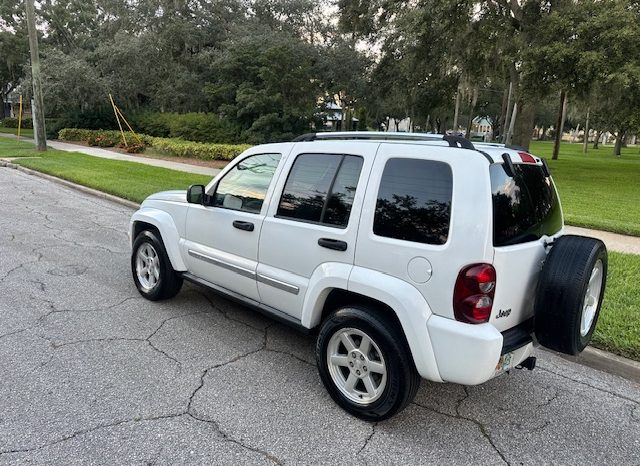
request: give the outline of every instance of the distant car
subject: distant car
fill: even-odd
[[[307,134],[290,143],[259,145],[245,151],[206,186],[194,185],[187,190],[157,193],[146,199],[130,221],[132,278],[141,294],[152,301],[176,296],[185,278],[306,331],[317,329],[316,355],[319,375],[331,396],[343,409],[365,420],[383,420],[400,411],[413,399],[422,377],[432,381],[476,385],[514,368],[535,368],[535,342],[564,353],[575,354],[587,347],[595,328],[606,285],[607,251],[601,240],[564,234],[562,208],[545,161],[528,153],[496,144],[473,144],[459,137],[403,133],[349,133]]]

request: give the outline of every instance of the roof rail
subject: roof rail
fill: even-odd
[[[352,132],[332,132],[306,133],[295,138],[292,142],[304,142],[320,140],[393,140],[400,141],[404,140],[413,141],[446,141],[450,147],[456,147],[474,150],[476,149],[469,140],[460,136],[446,135],[427,133],[384,132],[379,132],[356,131]]]

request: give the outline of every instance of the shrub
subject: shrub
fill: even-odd
[[[133,116],[131,120],[133,126],[142,133],[157,137],[163,137],[178,138],[198,142],[227,143],[236,143],[239,139],[239,128],[227,120],[221,119],[216,114],[206,113],[188,113],[184,114],[172,113],[147,113]]]
[[[160,153],[172,156],[194,158],[202,160],[231,160],[252,146],[245,144],[210,144],[188,141],[179,139],[151,137],[143,134],[137,134],[141,141],[140,143],[129,133],[127,137],[128,144],[127,151],[131,153],[141,153],[146,146],[150,146]],[[83,141],[95,146],[108,147],[119,145],[125,147],[121,142],[121,135],[119,131],[90,130],[73,128],[63,128],[58,135],[58,139],[66,141]]]
[[[106,130],[93,130],[74,128],[64,128],[58,132],[58,139],[66,141],[81,141],[86,142],[93,146],[108,147],[112,147],[121,144],[122,138],[120,131]],[[151,144],[151,137],[138,134],[138,137],[143,145],[147,146]],[[137,139],[130,133],[125,133],[128,144],[139,143]]]
[[[7,128],[18,128],[18,118],[5,118],[0,121],[0,126]],[[29,129],[33,129],[33,124],[32,119],[28,118],[24,118],[21,123],[21,128]]]
[[[125,148],[127,153],[132,153],[136,154],[144,152],[146,146],[144,143],[134,142],[135,143],[131,143]],[[119,146],[122,147],[122,144]]]
[[[205,160],[231,160],[250,147],[250,145],[242,144],[233,145],[229,144],[208,144],[177,139],[159,138],[153,138],[151,145],[157,151],[165,154],[180,157],[190,157]]]
[[[97,131],[90,135],[86,141],[90,146],[105,147],[113,147],[119,144],[122,139],[120,132],[110,131]]]
[[[58,139],[65,141],[82,141],[86,142],[95,130],[90,130],[75,128],[64,128],[59,131],[58,135]]]
[[[145,134],[156,137],[169,137],[170,133],[170,124],[171,118],[175,117],[178,114],[170,113],[145,113],[143,114],[133,115],[130,122],[134,128]]]

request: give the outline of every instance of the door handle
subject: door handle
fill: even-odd
[[[234,222],[233,220],[233,227],[234,227],[241,230],[248,231],[254,231],[254,224],[250,222],[242,221],[235,220]]]
[[[332,239],[328,238],[319,238],[318,241],[318,245],[330,249],[341,251],[346,251],[348,246],[346,242],[339,240]]]

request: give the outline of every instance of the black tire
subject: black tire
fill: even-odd
[[[608,259],[606,247],[603,242],[597,239],[579,236],[566,235],[561,237],[556,241],[547,257],[541,273],[536,294],[535,309],[535,334],[541,345],[556,351],[571,355],[579,354],[590,342],[597,322],[606,286]],[[595,269],[597,263],[601,264],[602,281],[599,297],[592,302],[598,302],[593,319],[588,331],[583,335],[581,331],[582,315],[591,276]],[[588,320],[585,319],[584,331],[588,326]]]
[[[384,311],[358,306],[351,306],[338,309],[328,316],[321,325],[316,345],[316,358],[320,377],[330,395],[337,404],[356,417],[368,421],[381,421],[398,413],[412,401],[419,387],[421,379],[415,368],[411,354],[402,331],[396,323],[382,314]],[[374,345],[379,349],[386,366],[386,382],[378,397],[369,403],[357,403],[348,398],[337,385],[332,377],[328,362],[327,349],[333,336],[345,329],[354,329],[365,333],[373,342],[373,353],[367,353],[374,358],[377,352]],[[345,366],[342,373],[345,379],[351,370]],[[378,375],[371,373],[371,377],[382,378]],[[359,340],[358,347],[363,343]]]
[[[173,269],[165,248],[157,233],[153,231],[143,230],[136,238],[133,244],[131,259],[131,268],[134,281],[138,290],[143,297],[152,301],[164,300],[174,297],[181,289],[183,282],[182,277]],[[157,254],[159,261],[159,276],[155,284],[150,288],[143,285],[138,277],[136,266],[138,251],[149,244]]]

